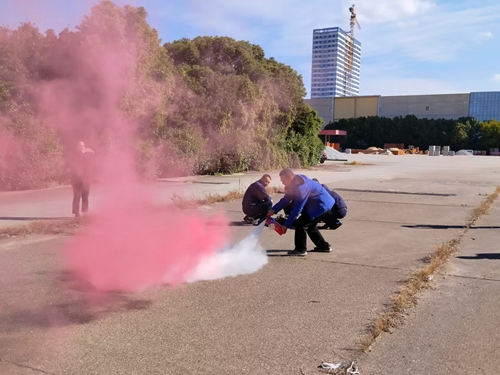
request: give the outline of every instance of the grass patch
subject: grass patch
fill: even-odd
[[[244,193],[239,190],[232,190],[225,195],[219,194],[209,194],[201,198],[185,197],[178,195],[174,193],[171,199],[176,207],[183,209],[196,208],[200,206],[207,205],[224,202],[229,202],[243,198]]]
[[[41,234],[47,235],[64,234],[74,234],[75,230],[83,224],[85,220],[83,219],[79,219],[69,218],[71,219],[47,220],[36,220],[27,224],[22,225],[18,225],[0,229],[0,238],[5,238],[23,236]]]
[[[266,190],[269,195],[278,194],[284,194],[285,192],[285,187],[282,185],[278,186],[268,186],[267,185]]]
[[[495,191],[491,194],[487,196],[485,200],[482,201],[479,206],[472,210],[466,220],[466,227],[470,229],[470,226],[474,224],[474,222],[484,215],[490,213],[493,202],[497,199],[500,194],[500,187],[497,187]]]
[[[219,194],[208,194],[202,198],[186,197],[178,195],[174,193],[173,197],[171,198],[175,206],[182,209],[191,209],[206,205],[218,203],[235,201],[243,198],[244,192],[245,191],[241,190],[232,190],[226,194],[223,195]],[[266,190],[269,195],[278,194],[283,194],[285,191],[284,185],[278,186],[267,186]]]
[[[368,350],[371,346],[382,333],[387,332],[396,327],[401,323],[408,310],[416,305],[418,296],[421,291],[427,287],[432,275],[439,269],[455,254],[459,251],[460,244],[464,236],[473,224],[484,215],[490,212],[493,202],[497,199],[500,194],[500,186],[495,191],[495,192],[487,196],[485,200],[481,202],[477,208],[473,209],[466,219],[463,231],[454,239],[437,245],[433,253],[424,258],[426,265],[417,269],[413,270],[408,278],[402,285],[391,297],[389,302],[383,312],[381,312],[367,328],[367,332],[359,339],[355,356],[357,358]]]
[[[84,218],[67,218],[69,219],[47,220],[36,220],[26,224],[12,226],[0,229],[0,238],[6,238],[33,235],[56,235],[60,234],[71,235],[89,219]],[[227,202],[242,199],[243,193],[237,190],[233,190],[225,194],[209,194],[202,198],[187,198],[174,194],[171,199],[176,207],[183,209],[196,208],[200,206],[213,204],[223,202]]]
[[[345,162],[342,164],[347,165],[374,165],[370,163],[365,163],[357,161],[353,161],[351,162]]]

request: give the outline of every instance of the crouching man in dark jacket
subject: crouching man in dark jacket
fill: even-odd
[[[248,223],[257,225],[265,219],[268,212],[272,206],[272,200],[269,194],[267,193],[266,188],[271,181],[271,176],[268,174],[264,174],[261,179],[251,184],[245,192],[242,203],[242,209],[244,214],[246,215],[243,220]]]
[[[334,206],[323,216],[322,220],[325,224],[318,229],[335,229],[339,228],[342,224],[342,220],[341,219],[345,217],[347,213],[347,206],[344,200],[339,194],[332,190],[328,188],[328,186],[321,184],[326,191],[334,198],[335,202]],[[319,183],[317,179],[313,178],[313,180]]]

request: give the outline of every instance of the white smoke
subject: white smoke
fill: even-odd
[[[186,282],[193,282],[205,280],[212,280],[252,273],[257,271],[269,261],[266,253],[258,241],[264,227],[265,223],[263,222],[250,233],[249,235],[239,242],[221,251],[202,258],[191,274],[186,278]]]

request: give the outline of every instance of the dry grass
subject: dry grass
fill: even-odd
[[[210,194],[206,195],[202,198],[185,197],[174,194],[172,198],[171,198],[175,206],[179,208],[184,209],[196,208],[201,206],[224,202],[230,202],[235,200],[242,199],[244,193],[239,190],[233,190],[224,195],[218,194]]]
[[[228,202],[234,201],[243,198],[244,192],[241,188],[240,190],[233,190],[224,195],[218,194],[209,194],[202,198],[186,197],[181,196],[176,194],[171,198],[175,206],[182,209],[191,209],[199,207],[205,205],[209,205],[217,203]],[[266,190],[270,195],[277,194],[283,194],[285,191],[284,186],[280,185],[281,186],[267,186]]]
[[[279,185],[281,186],[268,186],[266,187],[266,191],[267,191],[269,195],[278,194],[283,194],[285,193],[285,189],[283,185]]]
[[[367,332],[359,339],[355,357],[358,357],[367,351],[370,347],[383,332],[388,332],[399,325],[408,310],[416,305],[418,296],[421,291],[427,287],[432,275],[439,269],[455,254],[459,251],[459,246],[463,237],[475,222],[490,211],[493,203],[497,199],[500,194],[500,187],[499,187],[490,195],[476,208],[470,213],[466,220],[463,231],[456,238],[444,243],[438,244],[435,250],[424,259],[426,265],[420,268],[413,270],[408,278],[396,292],[391,296],[390,301],[385,309],[375,319],[367,328]]]
[[[358,161],[354,160],[356,161],[349,162],[345,162],[342,164],[347,165],[355,166],[358,165],[365,165],[363,166],[370,165],[375,165],[371,163],[367,163]]]
[[[60,219],[56,220],[36,220],[27,224],[19,225],[0,229],[0,238],[5,238],[23,236],[41,234],[49,235],[54,234],[74,234],[75,230],[82,225],[86,221],[83,219]]]
[[[486,199],[480,203],[480,205],[474,209],[472,211],[469,215],[466,220],[466,225],[468,229],[474,222],[484,215],[489,213],[491,209],[493,202],[497,199],[500,194],[500,187],[497,187],[495,191],[492,194],[488,195]]]
[[[87,218],[70,219],[44,220],[36,220],[26,224],[17,225],[0,229],[0,239],[4,238],[41,234],[49,235],[62,234],[71,235],[75,233],[76,229],[85,224]],[[237,190],[233,190],[224,195],[218,194],[209,194],[202,198],[187,198],[173,194],[172,200],[177,208],[194,208],[205,205],[209,205],[221,202],[229,202],[243,198],[243,193]]]

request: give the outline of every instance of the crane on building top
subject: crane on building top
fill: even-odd
[[[352,83],[353,71],[354,49],[354,31],[356,24],[360,30],[361,28],[358,21],[357,22],[356,14],[354,10],[355,5],[354,4],[349,8],[350,14],[350,30],[347,34],[346,47],[346,57],[344,81],[344,96],[352,96],[353,87]]]

